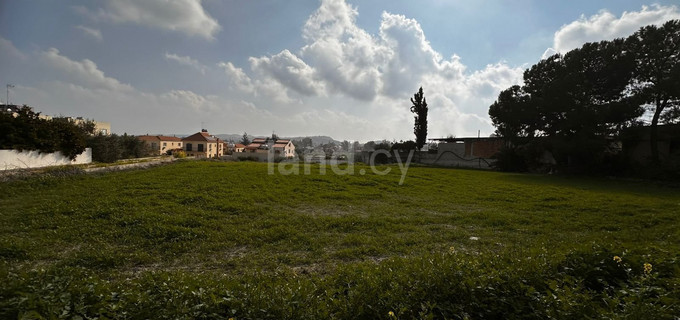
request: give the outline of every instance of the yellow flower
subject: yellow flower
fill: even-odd
[[[646,274],[650,274],[652,270],[652,265],[648,263],[645,263],[643,267],[644,267],[644,273]]]
[[[620,263],[622,262],[622,258],[618,256],[614,256],[613,259],[615,262]]]
[[[395,318],[395,315],[393,311],[389,311],[388,314],[389,317],[391,318]]]
[[[449,253],[455,253],[455,247],[453,246],[452,245],[449,249]]]

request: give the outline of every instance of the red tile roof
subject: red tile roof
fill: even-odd
[[[156,141],[160,140],[158,136],[144,135],[140,136],[137,136],[137,139],[145,141]]]
[[[238,143],[233,146],[236,148],[245,148],[246,146],[242,144],[238,144]]]
[[[253,149],[257,149],[262,145],[258,143],[252,143],[247,146],[244,148],[252,150]]]
[[[182,139],[178,137],[170,136],[158,136],[161,141],[182,141]]]
[[[277,148],[285,148],[287,145],[287,143],[277,143],[272,147]]]
[[[209,133],[205,132],[198,132],[194,134],[189,136],[182,139],[182,141],[201,141],[216,142],[220,139],[218,139],[210,135]]]

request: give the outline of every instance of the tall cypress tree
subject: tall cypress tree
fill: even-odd
[[[426,142],[427,132],[427,114],[428,110],[422,87],[420,87],[419,91],[415,93],[413,98],[410,99],[413,105],[410,110],[415,114],[414,133],[416,137],[416,147],[420,150],[424,146]]]

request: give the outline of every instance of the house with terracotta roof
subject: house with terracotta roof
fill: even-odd
[[[168,154],[172,152],[173,150],[182,149],[182,139],[177,137],[172,136],[152,135],[143,135],[141,136],[137,136],[137,139],[143,141],[150,148],[152,153],[157,155]]]
[[[276,157],[291,158],[295,158],[295,147],[290,140],[282,139],[260,138],[255,138],[249,145],[245,147],[243,152],[248,153],[252,153],[267,154],[271,152]]]
[[[246,146],[242,144],[238,143],[237,143],[235,144],[234,144],[232,152],[243,152]]]
[[[279,157],[290,158],[294,158],[295,156],[295,147],[291,141],[286,139],[279,139],[277,140],[276,140],[273,146],[273,151],[274,149],[275,156]]]
[[[198,158],[214,158],[222,156],[224,153],[224,141],[216,137],[209,134],[204,128],[202,131],[181,139],[184,145],[183,151],[184,150],[187,156],[192,156]]]

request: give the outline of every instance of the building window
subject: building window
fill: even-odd
[[[163,147],[166,147],[167,146],[167,142],[163,142]]]
[[[191,143],[187,143],[186,146],[186,151],[193,151],[192,149],[192,145]]]
[[[204,145],[202,144],[198,144],[197,147],[197,151],[199,152],[203,152],[204,150]]]

